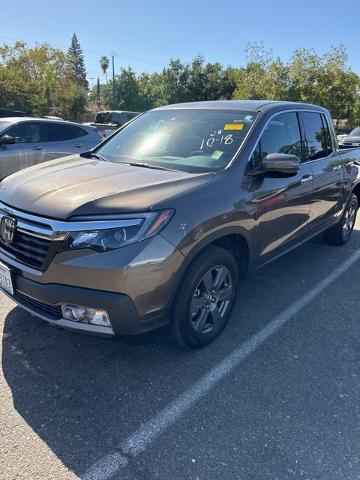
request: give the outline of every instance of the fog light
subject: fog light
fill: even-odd
[[[83,322],[95,325],[103,326],[107,327],[111,327],[111,325],[108,313],[106,311],[93,308],[83,307],[84,306],[68,305],[66,304],[61,306],[63,318],[69,320],[76,322]]]

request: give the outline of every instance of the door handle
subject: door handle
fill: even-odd
[[[41,146],[37,146],[32,149],[38,151],[42,150],[42,147]]]
[[[81,144],[76,144],[74,145],[76,148],[80,148],[84,146]]]
[[[302,184],[313,180],[314,177],[311,175],[304,175],[306,176],[302,177],[300,181]]]

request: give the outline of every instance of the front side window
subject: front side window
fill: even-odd
[[[305,134],[305,153],[304,160],[314,160],[325,157],[329,154],[328,152],[330,148],[328,145],[328,133],[325,127],[320,113],[312,112],[302,112],[301,114],[303,122]]]
[[[39,124],[34,122],[24,122],[15,125],[7,130],[6,134],[15,138],[17,143],[35,143],[40,142],[40,131]]]
[[[151,166],[198,173],[223,169],[232,159],[241,145],[256,116],[254,112],[227,110],[193,109],[162,109],[149,112],[139,117],[118,133],[96,152],[108,161],[119,163],[145,163]]]
[[[260,168],[262,159],[269,154],[274,153],[280,153],[296,155],[301,159],[302,157],[302,144],[299,123],[297,115],[295,112],[290,112],[277,115],[268,123],[258,143],[251,160],[251,168]]]

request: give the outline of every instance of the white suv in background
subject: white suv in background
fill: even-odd
[[[17,171],[35,164],[76,153],[82,153],[91,149],[101,142],[102,138],[95,128],[66,121],[57,121],[45,119],[40,119],[28,117],[11,117],[0,119],[0,180],[9,175]]]

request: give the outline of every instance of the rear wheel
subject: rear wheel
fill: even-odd
[[[225,326],[229,318],[235,302],[239,276],[237,264],[233,255],[226,249],[214,246],[199,254],[191,264],[184,276],[177,294],[172,311],[170,326],[171,337],[176,344],[188,348],[197,348],[207,345],[217,337]]]
[[[351,234],[355,225],[358,207],[358,200],[356,195],[352,194],[346,206],[340,221],[335,226],[328,230],[324,233],[324,237],[326,241],[334,245],[343,245],[349,241]]]

